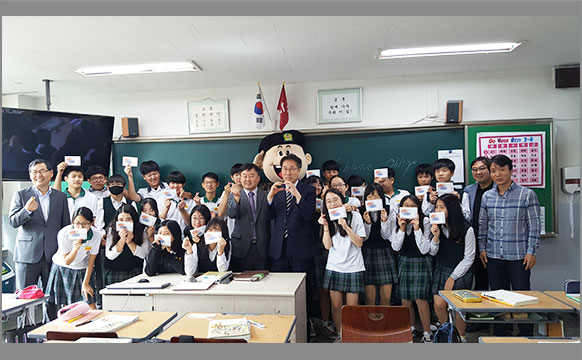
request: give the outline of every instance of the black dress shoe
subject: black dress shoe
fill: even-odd
[[[469,323],[466,328],[466,332],[470,333],[485,330],[489,330],[490,326],[490,324],[486,323]]]

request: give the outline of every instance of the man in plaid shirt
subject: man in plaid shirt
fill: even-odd
[[[541,225],[540,224],[540,209],[538,199],[534,191],[517,184],[511,180],[513,165],[511,159],[504,155],[497,155],[492,158],[490,170],[491,176],[495,184],[492,189],[485,192],[482,199],[479,220],[479,231],[478,240],[480,259],[487,270],[491,290],[503,289],[508,290],[530,290],[530,273],[536,262],[536,251],[539,246]],[[495,324],[494,329],[494,336],[500,336],[511,335],[512,324],[500,325]],[[519,336],[533,336],[533,324],[519,324]]]

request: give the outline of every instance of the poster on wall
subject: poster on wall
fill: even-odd
[[[318,116],[317,118],[318,124],[335,123],[360,122],[362,121],[362,88],[354,88],[352,89],[318,90],[318,99],[317,103],[318,109]]]
[[[534,188],[545,188],[545,175],[546,171],[545,154],[546,145],[545,132],[504,132],[502,133],[477,133],[477,155],[491,158],[496,155],[501,154],[508,156],[513,161],[513,172],[512,179],[517,183],[523,186]]]

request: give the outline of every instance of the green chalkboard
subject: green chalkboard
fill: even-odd
[[[306,151],[312,155],[313,161],[308,169],[318,169],[324,161],[331,159],[338,161],[342,167],[341,173],[347,177],[353,174],[360,174],[370,183],[373,179],[374,168],[393,167],[396,173],[396,186],[413,192],[416,181],[414,170],[419,163],[433,163],[437,158],[437,149],[464,149],[464,127],[455,125],[450,127],[442,127],[399,131],[381,130],[371,132],[328,134],[306,134]],[[261,137],[251,139],[196,140],[188,141],[152,142],[115,142],[113,148],[113,172],[122,174],[121,160],[123,156],[137,156],[140,162],[147,160],[154,160],[160,164],[163,180],[171,170],[181,170],[187,178],[186,189],[193,192],[201,191],[201,176],[208,171],[217,172],[221,185],[230,180],[229,173],[230,167],[235,163],[251,162],[256,154]],[[146,185],[137,168],[133,169],[137,189]]]
[[[551,119],[540,119],[542,120],[519,121],[504,121],[504,125],[481,124],[469,125],[466,128],[468,169],[471,160],[477,156],[477,134],[482,133],[502,133],[519,135],[525,132],[545,132],[545,147],[544,151],[545,163],[545,186],[542,188],[531,188],[537,195],[540,205],[545,207],[545,225],[546,237],[555,236],[556,228],[555,218],[554,193],[554,185],[552,161],[553,157],[553,123]],[[475,182],[470,171],[468,171],[467,184]]]

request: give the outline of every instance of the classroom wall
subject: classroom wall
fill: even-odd
[[[285,84],[290,114],[288,129],[308,130],[317,129],[346,129],[352,127],[386,127],[411,126],[427,114],[427,92],[438,92],[438,116],[444,120],[446,100],[464,99],[464,121],[546,118],[555,118],[556,169],[555,180],[559,184],[559,168],[565,166],[578,166],[580,162],[580,94],[579,89],[555,89],[552,67],[532,69],[397,77],[380,79],[359,79],[321,83]],[[115,139],[121,135],[120,118],[128,116],[140,118],[140,136],[145,137],[178,137],[188,135],[187,112],[187,101],[208,98],[229,98],[231,134],[219,134],[223,137],[258,133],[252,126],[252,111],[257,90],[256,83],[245,87],[214,89],[195,89],[187,91],[150,92],[118,94],[101,94],[52,98],[51,110],[116,116]],[[532,277],[532,288],[553,290],[562,288],[563,279],[580,277],[580,230],[578,220],[574,240],[569,235],[568,198],[556,188],[556,203],[559,231],[559,237],[552,239],[543,239]],[[316,125],[317,90],[344,88],[363,87],[363,123]],[[262,84],[262,90],[271,114],[274,118],[281,84]],[[45,98],[31,98],[19,101],[21,107],[45,109]],[[579,198],[574,199],[575,219],[579,219]],[[415,125],[428,126],[431,121],[420,121]],[[3,215],[8,212],[3,201]],[[54,82],[53,88],[58,88],[58,82]]]

